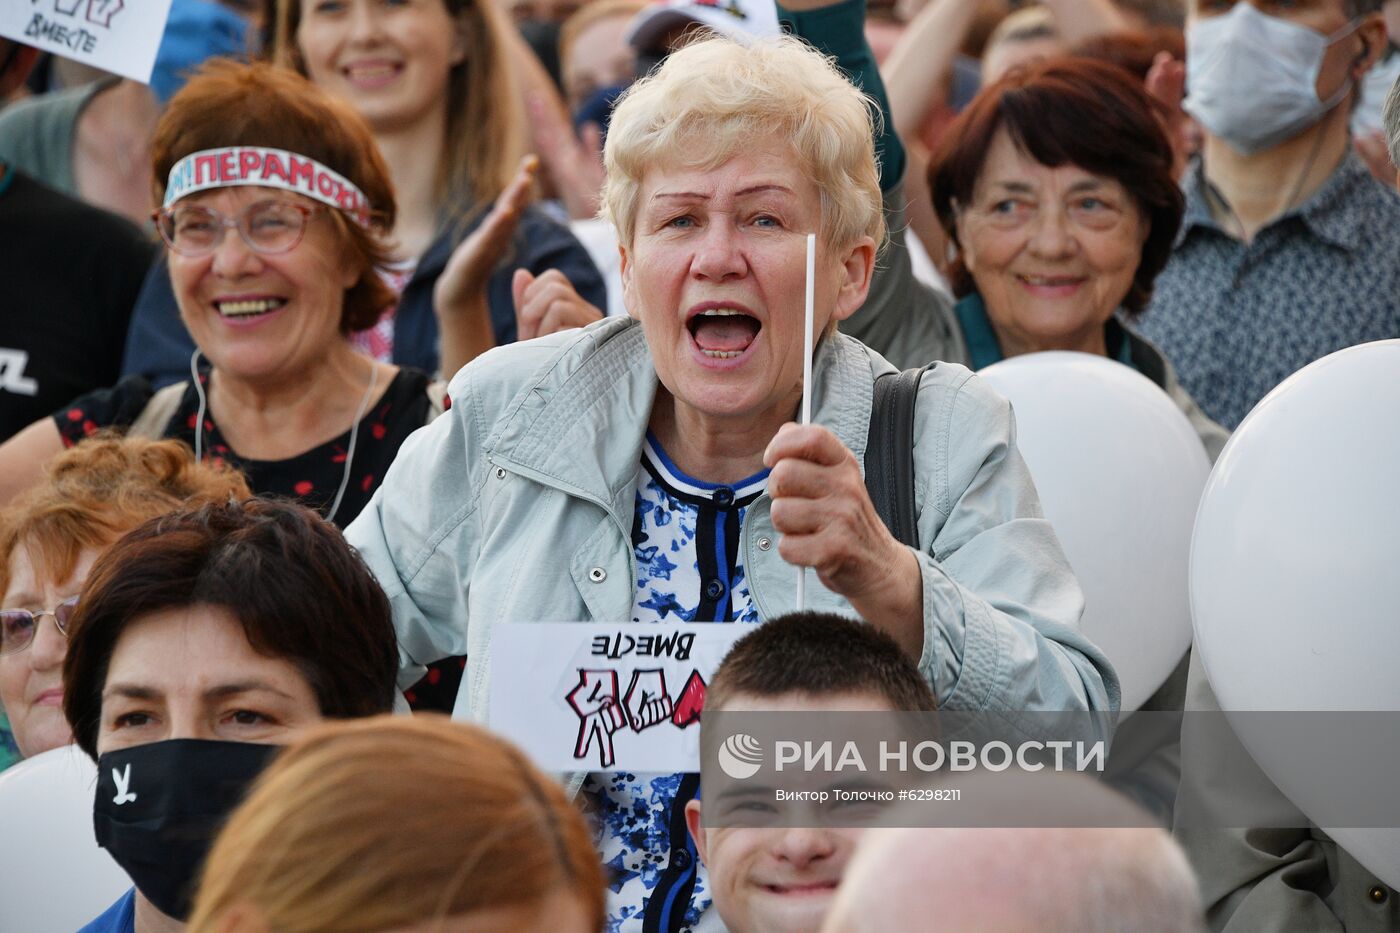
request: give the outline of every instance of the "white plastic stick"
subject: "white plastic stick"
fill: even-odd
[[[808,425],[811,421],[811,400],[812,370],[814,350],[814,301],[816,234],[808,234],[806,246],[806,269],[803,373],[801,411],[801,425]],[[805,609],[805,567],[797,567],[796,610],[800,612]]]

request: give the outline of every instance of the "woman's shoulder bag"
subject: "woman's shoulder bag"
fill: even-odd
[[[866,487],[877,512],[895,538],[907,546],[919,548],[917,520],[913,450],[916,401],[922,374],[936,363],[927,366],[881,375],[875,381],[865,463]]]

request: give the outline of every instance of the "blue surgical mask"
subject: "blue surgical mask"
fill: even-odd
[[[1317,97],[1316,83],[1327,48],[1352,34],[1361,25],[1358,18],[1331,36],[1261,11],[1241,1],[1226,14],[1194,21],[1187,33],[1187,97],[1182,106],[1210,132],[1246,156],[1269,149],[1310,128],[1345,99],[1353,84],[1349,80],[1325,101]]]

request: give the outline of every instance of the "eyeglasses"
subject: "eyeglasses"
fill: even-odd
[[[176,253],[190,258],[208,255],[221,244],[228,229],[235,228],[249,248],[260,254],[278,254],[288,252],[297,246],[303,237],[308,221],[319,211],[319,207],[312,207],[284,200],[263,200],[248,206],[235,217],[229,217],[209,208],[195,205],[180,205],[163,208],[152,215],[164,242]]]
[[[0,610],[0,656],[21,651],[31,644],[39,626],[39,620],[44,616],[51,616],[59,632],[66,636],[69,624],[77,608],[79,597],[73,596],[52,609],[37,612],[21,609],[10,609]]]

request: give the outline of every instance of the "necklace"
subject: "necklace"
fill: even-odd
[[[373,360],[365,359],[369,366],[370,376],[352,423],[350,437],[342,476],[337,493],[325,517],[326,521],[331,522],[339,508],[351,476],[353,459],[357,444],[359,425],[371,401],[377,382],[378,371]],[[198,374],[197,365],[201,352],[196,347],[190,362],[191,376],[199,401],[195,427],[194,455],[196,462],[202,461],[202,445],[205,428],[205,415],[208,408],[208,400]]]

